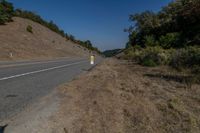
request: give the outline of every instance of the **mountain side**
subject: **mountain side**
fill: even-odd
[[[88,56],[90,51],[77,44],[65,38],[45,27],[37,23],[30,20],[18,17],[13,17],[13,22],[10,22],[5,25],[0,25],[0,38],[1,42],[0,49],[0,60],[4,60],[37,59],[45,59],[61,57]],[[31,33],[28,29],[28,27],[30,28],[31,26]]]

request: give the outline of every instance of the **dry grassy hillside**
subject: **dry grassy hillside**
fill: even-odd
[[[84,56],[87,56],[89,52],[88,50],[70,41],[68,41],[64,38],[56,33],[45,27],[41,25],[30,20],[17,17],[12,18],[15,21],[5,24],[7,25],[0,25],[0,60],[10,60],[31,59],[43,59],[59,57]],[[32,26],[32,29],[33,33],[31,33],[27,31],[27,27],[28,25]],[[10,56],[10,53],[12,53],[13,57]]]

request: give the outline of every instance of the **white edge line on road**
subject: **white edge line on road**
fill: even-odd
[[[0,68],[12,67],[21,66],[32,65],[41,64],[54,63],[60,62],[64,60],[50,60],[48,61],[40,61],[25,63],[13,64],[1,65],[0,63]],[[81,59],[81,58],[80,57],[80,59]]]
[[[77,62],[69,64],[58,66],[50,68],[39,70],[25,73],[11,76],[2,78],[0,78],[0,81],[6,80],[14,78],[16,78],[28,75],[38,73],[52,70],[66,67],[78,64],[85,62],[88,62],[86,61],[79,61],[81,62]]]

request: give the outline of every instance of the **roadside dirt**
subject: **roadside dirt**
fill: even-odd
[[[63,95],[59,111],[52,118],[50,122],[53,128],[50,130],[53,132],[76,133],[145,133],[175,133],[179,132],[184,133],[189,132],[196,133],[200,132],[200,85],[192,85],[190,88],[187,84],[178,82],[178,80],[174,80],[175,73],[167,68],[150,68],[142,67],[132,63],[128,63],[124,61],[120,61],[115,59],[106,59],[103,63],[87,74],[79,77],[70,83],[59,88],[62,95]],[[162,76],[155,76],[160,75]]]
[[[182,83],[178,80],[181,76],[169,69],[164,67],[152,68],[142,67],[135,64],[113,59],[106,59],[106,60],[86,74],[81,75],[69,83],[62,86],[58,89],[60,97],[59,107],[57,111],[47,119],[42,121],[42,125],[35,131],[42,133],[101,133],[200,133],[200,85],[196,85],[188,86],[188,84]]]

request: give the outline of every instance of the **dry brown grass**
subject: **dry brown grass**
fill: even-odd
[[[54,116],[52,120],[54,124],[53,127],[54,131],[61,132],[78,133],[122,133],[189,133],[196,133],[200,132],[200,85],[194,85],[189,88],[186,84],[173,80],[169,80],[159,77],[146,76],[149,74],[157,74],[164,75],[169,74],[170,70],[167,68],[151,68],[143,67],[130,63],[113,59],[108,59],[87,74],[81,76],[70,83],[65,85],[59,89],[61,92],[63,98],[60,109],[56,115]]]
[[[14,22],[11,22],[5,25],[0,25],[0,38],[1,42],[0,47],[0,60],[9,60],[30,59],[36,59],[61,57],[72,56],[86,56],[88,55],[88,51],[84,51],[84,48],[80,47],[76,44],[70,41],[65,41],[67,40],[56,33],[41,25],[30,20],[16,17],[13,18]],[[34,33],[31,33],[26,30],[29,25],[32,27],[32,32]],[[9,53],[11,52],[13,53],[13,57],[11,58]]]

